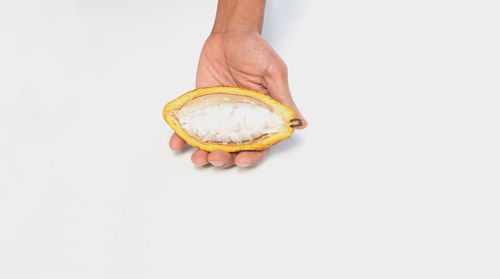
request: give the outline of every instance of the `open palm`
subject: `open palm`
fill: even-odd
[[[303,124],[302,129],[308,124],[298,110],[292,99],[289,88],[286,65],[274,50],[257,32],[243,32],[213,33],[206,41],[203,47],[199,62],[196,79],[196,87],[225,86],[235,86],[249,89],[268,94],[277,100],[293,109],[296,113],[296,117],[301,119]],[[219,150],[211,152],[200,150],[195,151],[192,156],[192,160],[195,165],[204,165],[208,163],[218,167],[228,167],[234,164],[243,167],[254,165],[263,158],[269,149],[258,151],[245,151],[237,153],[230,153]],[[173,134],[170,141],[170,147],[174,150],[180,149],[185,143],[179,136]]]

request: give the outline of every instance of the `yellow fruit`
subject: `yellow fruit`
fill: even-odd
[[[265,94],[250,90],[236,87],[219,87],[200,88],[189,92],[168,103],[163,109],[163,117],[177,135],[189,144],[206,151],[221,150],[228,152],[235,152],[247,150],[259,150],[267,148],[291,136],[295,127],[303,125],[299,119],[294,118],[294,111]]]

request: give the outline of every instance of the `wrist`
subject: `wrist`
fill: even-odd
[[[236,31],[238,32],[242,31],[255,32],[261,34],[263,22],[265,5],[266,0],[219,0],[217,9],[217,13],[213,28],[211,33],[224,33]]]

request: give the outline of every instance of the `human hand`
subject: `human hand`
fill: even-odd
[[[295,111],[296,117],[302,120],[303,126],[298,128],[303,128],[308,124],[300,113],[292,99],[288,85],[286,65],[272,48],[258,33],[249,31],[234,31],[226,33],[213,33],[207,40],[201,53],[196,80],[196,87],[223,86],[234,86],[246,88],[267,94]],[[230,153],[219,150],[211,152],[200,150],[195,151],[192,156],[192,162],[196,165],[201,166],[209,163],[215,166],[225,168],[235,164],[242,167],[254,165],[268,153],[269,149],[258,151],[245,151],[237,153]],[[185,143],[178,135],[173,134],[170,141],[171,150],[179,150]]]
[[[212,33],[205,42],[200,57],[196,79],[196,87],[227,86],[235,86],[253,90],[269,95],[295,111],[295,117],[301,119],[303,125],[296,128],[303,128],[307,127],[307,122],[301,114],[292,99],[288,83],[287,66],[267,42],[260,35],[262,28],[264,14],[265,0],[218,0],[217,14]],[[235,164],[241,167],[246,167],[254,165],[258,162],[269,152],[269,148],[261,151],[245,151],[237,153],[230,153],[219,150],[211,152],[200,150],[195,151],[192,155],[192,161],[195,165],[200,166],[210,163],[215,166],[225,168]],[[178,135],[173,134],[170,140],[170,149],[179,150],[185,143]]]

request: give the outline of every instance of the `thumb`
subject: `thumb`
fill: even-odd
[[[302,122],[302,126],[295,127],[298,129],[302,129],[307,127],[308,123],[304,117],[300,112],[293,100],[289,87],[288,80],[288,73],[286,64],[283,61],[279,60],[274,67],[270,67],[265,79],[267,91],[269,92],[269,95],[281,103],[291,108],[295,113],[295,117],[300,119]]]

